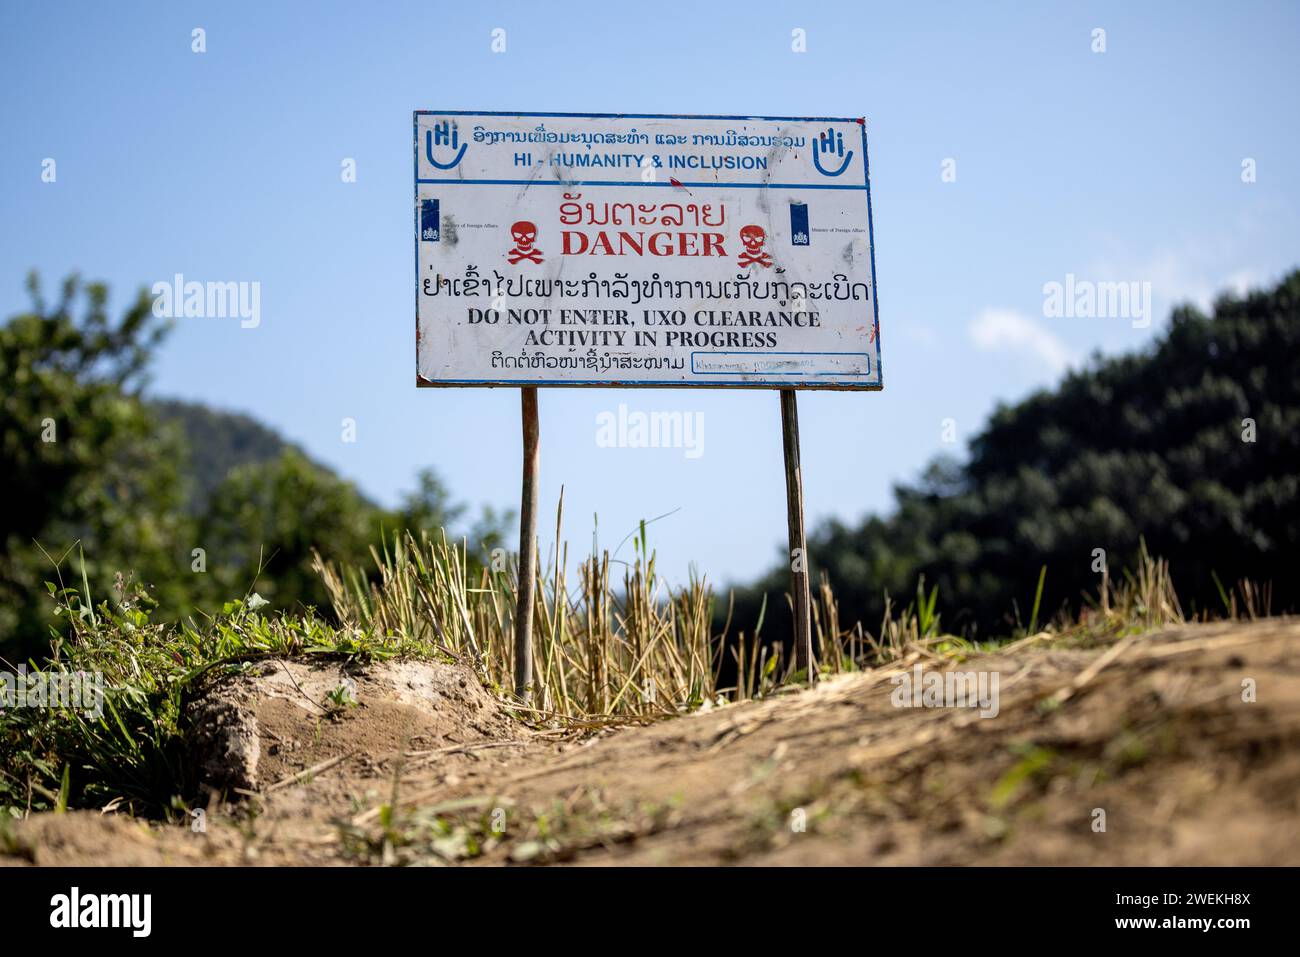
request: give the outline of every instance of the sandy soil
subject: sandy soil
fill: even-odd
[[[230,682],[196,708],[195,748],[205,757],[208,778],[236,800],[209,804],[203,824],[140,822],[118,813],[45,814],[15,824],[0,861],[9,864],[882,864],[1300,865],[1300,622],[1280,619],[1257,623],[1187,626],[1090,648],[1064,648],[1035,639],[954,665],[915,654],[888,668],[824,681],[817,688],[651,724],[577,733],[536,733],[519,724],[459,666],[408,663],[374,665],[353,679],[356,704],[337,707],[327,696],[343,678],[336,668],[277,662]],[[997,717],[981,717],[979,707],[898,707],[898,677],[922,669],[998,674]]]

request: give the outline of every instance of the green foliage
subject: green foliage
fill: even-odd
[[[56,560],[80,541],[87,552],[87,577],[100,592],[107,592],[122,569],[109,556],[132,555],[132,568],[143,580],[173,581],[180,527],[180,437],[172,430],[158,428],[137,395],[148,356],[166,330],[153,321],[147,299],[140,295],[116,323],[108,317],[108,292],[102,284],[65,280],[58,303],[47,306],[34,276],[28,280],[34,308],[0,327],[0,439],[5,467],[0,473],[0,637],[22,638],[8,650],[22,657],[43,645],[52,621],[41,584],[53,572],[47,553]],[[177,598],[176,589],[163,586],[164,597]]]
[[[46,598],[67,623],[67,638],[48,662],[28,667],[28,675],[67,677],[78,674],[101,677],[104,696],[100,715],[88,707],[0,707],[0,814],[70,807],[101,806],[121,799],[154,813],[192,796],[195,783],[184,740],[183,703],[206,679],[239,671],[251,663],[273,656],[315,656],[368,660],[395,656],[436,657],[434,646],[356,628],[336,628],[314,613],[287,615],[263,613],[265,603],[256,595],[227,603],[211,618],[172,625],[155,619],[155,603],[141,587],[94,605],[83,589],[50,584]]]
[[[142,585],[163,621],[218,608],[230,598],[256,589],[279,608],[327,607],[329,597],[311,567],[312,552],[352,565],[368,564],[370,543],[382,539],[384,529],[416,528],[434,532],[461,520],[466,509],[455,504],[432,472],[421,473],[418,490],[393,512],[368,501],[354,486],[250,418],[189,403],[146,400],[139,395],[149,358],[166,329],[155,321],[143,291],[116,321],[110,320],[106,287],[68,278],[55,305],[46,304],[34,275],[29,283],[33,308],[0,326],[0,442],[5,468],[0,474],[0,655],[15,660],[45,656],[52,634],[63,634],[41,584],[68,571],[72,555],[92,594],[129,593]],[[508,519],[486,509],[466,531],[476,550],[498,544]]]
[[[197,515],[204,510],[230,470],[238,466],[269,463],[278,459],[287,451],[300,451],[272,429],[244,414],[213,409],[201,404],[171,399],[149,399],[146,404],[161,424],[175,427],[185,438],[188,453],[185,471],[191,480],[188,489],[190,494],[189,511]]]
[[[857,526],[830,521],[809,538],[812,566],[828,574],[846,620],[879,621],[887,594],[908,594],[922,574],[939,589],[945,625],[972,636],[997,637],[1013,633],[1023,624],[1011,597],[1032,595],[1046,618],[1098,589],[1095,549],[1104,549],[1108,568],[1137,567],[1142,537],[1153,554],[1165,555],[1190,613],[1216,611],[1229,602],[1215,578],[1271,582],[1274,611],[1300,605],[1300,468],[1300,271],[1271,289],[1218,299],[1212,318],[1189,306],[1176,309],[1166,332],[1146,352],[1110,359],[1095,358],[1086,369],[1069,374],[1059,386],[998,410],[971,443],[969,462],[938,458],[914,484],[896,487],[893,515],[871,517]],[[743,626],[757,617],[762,594],[787,590],[789,576],[780,569],[739,597],[734,618]],[[785,634],[790,616],[784,601],[768,604],[769,631]],[[1244,419],[1255,421],[1255,442],[1243,441]]]
[[[317,548],[331,557],[359,560],[367,555],[370,542],[381,536],[383,513],[364,499],[353,485],[320,468],[296,451],[287,451],[271,462],[237,466],[214,491],[206,511],[198,518],[195,539],[207,552],[207,575],[199,575],[209,601],[246,591],[256,579],[258,592],[279,608],[301,605],[324,607],[329,600],[318,577],[311,570],[312,549]]]
[[[308,607],[326,609],[331,599],[313,565],[316,556],[327,562],[368,566],[373,543],[386,540],[385,529],[425,529],[436,534],[458,522],[467,509],[454,501],[431,469],[420,472],[417,491],[407,496],[401,508],[389,513],[370,502],[352,485],[289,446],[277,459],[234,467],[212,493],[196,524],[195,540],[207,550],[208,573],[201,577],[199,598],[208,605],[249,588],[255,580],[258,591],[278,608]],[[486,509],[466,535],[477,553],[497,545],[503,536],[505,519]]]

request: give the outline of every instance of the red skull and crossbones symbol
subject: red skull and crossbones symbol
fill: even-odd
[[[507,255],[509,264],[516,264],[525,259],[537,264],[543,263],[542,251],[534,247],[537,231],[536,225],[529,221],[518,221],[512,225],[511,232],[515,245]]]
[[[766,268],[772,265],[771,255],[762,249],[765,242],[765,232],[759,225],[747,225],[741,229],[740,234],[741,243],[745,248],[738,256],[738,266],[743,267],[757,265]]]

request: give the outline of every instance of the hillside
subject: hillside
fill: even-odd
[[[307,457],[302,448],[286,439],[272,428],[246,414],[213,408],[204,404],[176,399],[157,398],[147,401],[146,405],[162,423],[175,425],[183,435],[188,452],[184,474],[190,484],[191,496],[189,507],[193,513],[201,512],[232,469],[245,465],[272,464],[288,451]],[[333,476],[333,470],[313,460],[312,465]]]
[[[335,666],[272,661],[221,683],[195,705],[207,777],[244,796],[232,806],[209,805],[202,832],[184,818],[169,826],[96,811],[39,814],[13,825],[3,844],[9,864],[272,864],[622,863],[1300,865],[1300,834],[1294,829],[1300,787],[1300,625],[1290,619],[1175,627],[1091,645],[1034,635],[991,655],[952,659],[920,644],[890,666],[830,679],[816,687],[647,725],[532,732],[478,687],[470,670],[451,664],[379,663],[346,674]],[[899,708],[896,681],[918,668],[1000,675],[995,718],[972,708]],[[350,679],[356,704],[338,709],[326,692]]]

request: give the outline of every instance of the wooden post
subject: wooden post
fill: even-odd
[[[539,464],[539,431],[536,387],[523,386],[521,392],[523,448],[522,488],[521,493],[518,589],[515,617],[514,652],[515,695],[527,704],[532,680],[532,633],[536,579],[536,528],[538,495],[537,480]]]
[[[796,668],[805,672],[809,685],[814,682],[811,623],[811,609],[807,559],[796,391],[785,387],[780,392],[787,500],[789,555],[793,604],[795,658]]]

